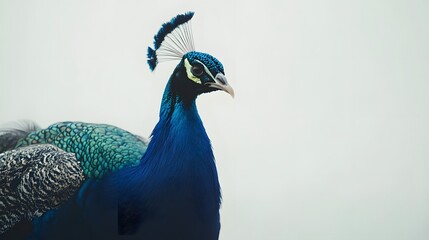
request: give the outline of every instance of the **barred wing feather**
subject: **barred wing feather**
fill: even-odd
[[[4,233],[14,225],[24,219],[31,220],[33,217],[40,216],[45,212],[58,206],[72,196],[85,179],[82,168],[76,159],[75,154],[66,152],[55,146],[48,144],[38,144],[19,148],[5,152],[0,154],[0,234]]]

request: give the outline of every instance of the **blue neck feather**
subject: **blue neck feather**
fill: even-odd
[[[134,212],[141,215],[143,219],[136,219],[140,226],[139,231],[144,232],[144,236],[158,236],[162,232],[166,238],[182,234],[187,239],[195,239],[188,236],[198,236],[196,239],[217,239],[220,226],[219,221],[219,212],[221,193],[211,144],[197,110],[195,101],[198,94],[193,88],[182,84],[196,84],[185,78],[187,74],[178,66],[167,84],[163,97],[160,112],[160,119],[153,131],[152,138],[139,166],[124,171],[120,176],[123,188],[123,193],[125,205],[131,204]],[[197,231],[194,226],[199,226]]]
[[[198,93],[185,84],[195,84],[187,79],[183,70],[179,66],[170,78],[163,95],[160,112],[160,119],[153,131],[151,140],[147,150],[141,161],[140,168],[146,172],[153,168],[158,170],[162,169],[163,175],[185,177],[187,173],[193,176],[186,176],[193,178],[201,172],[210,173],[211,177],[204,180],[213,187],[218,186],[218,179],[211,144],[197,110],[195,101]],[[158,172],[156,177],[160,177]],[[193,181],[195,179],[188,179]]]
[[[156,176],[160,181],[164,177],[170,178],[175,177],[184,178],[189,177],[185,180],[194,181],[200,174],[205,178],[203,184],[207,184],[213,187],[218,187],[218,182],[214,158],[210,142],[199,115],[196,107],[195,98],[184,97],[176,95],[171,82],[168,82],[163,98],[160,113],[160,119],[153,131],[152,138],[145,155],[142,159],[140,168],[145,172],[152,170],[156,170]],[[207,178],[208,172],[213,177]]]

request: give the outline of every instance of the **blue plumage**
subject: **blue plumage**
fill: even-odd
[[[148,51],[147,56],[148,59],[147,62],[151,71],[153,71],[155,68],[158,62],[156,54],[156,51],[150,47],[148,47]]]
[[[144,154],[138,163],[128,164],[96,178],[89,175],[75,195],[58,208],[47,211],[41,217],[34,219],[33,231],[30,235],[32,239],[122,239],[167,240],[218,240],[220,225],[219,209],[221,202],[221,192],[212,147],[196,107],[196,98],[201,94],[221,90],[233,95],[233,90],[226,80],[222,63],[209,54],[193,51],[189,51],[180,55],[180,61],[174,70],[166,86],[161,103],[159,119],[152,133],[151,140]],[[159,54],[160,46],[167,35],[192,18],[193,13],[188,13],[183,15],[179,15],[170,22],[165,24],[155,37],[155,50],[149,48],[148,57]]]
[[[222,63],[214,57],[212,55],[204,53],[193,51],[186,53],[186,58],[189,59],[190,62],[199,61],[203,62],[205,64],[212,74],[219,72],[223,74],[224,74],[224,69]]]

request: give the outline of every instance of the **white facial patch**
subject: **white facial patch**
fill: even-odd
[[[184,62],[186,71],[188,78],[196,83],[201,84],[202,84],[201,80],[198,77],[194,76],[192,72],[191,71],[192,66],[189,62],[187,58],[185,58]]]

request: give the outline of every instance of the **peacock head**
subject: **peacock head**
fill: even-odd
[[[201,93],[210,92],[218,90],[224,91],[228,93],[232,96],[234,96],[234,92],[232,88],[228,83],[224,71],[223,66],[219,60],[212,56],[208,54],[199,52],[192,51],[185,54],[179,66],[183,67],[186,72],[186,80],[190,80],[196,84],[194,87],[198,89]]]
[[[159,62],[171,60],[180,60],[172,76],[174,81],[174,86],[182,91],[195,95],[220,90],[224,91],[234,97],[234,90],[228,83],[225,75],[223,66],[219,60],[209,54],[195,51],[194,42],[192,36],[190,21],[194,14],[192,11],[187,13],[178,15],[168,22],[164,23],[154,38],[154,48],[148,47],[148,63],[151,70],[153,71]]]

